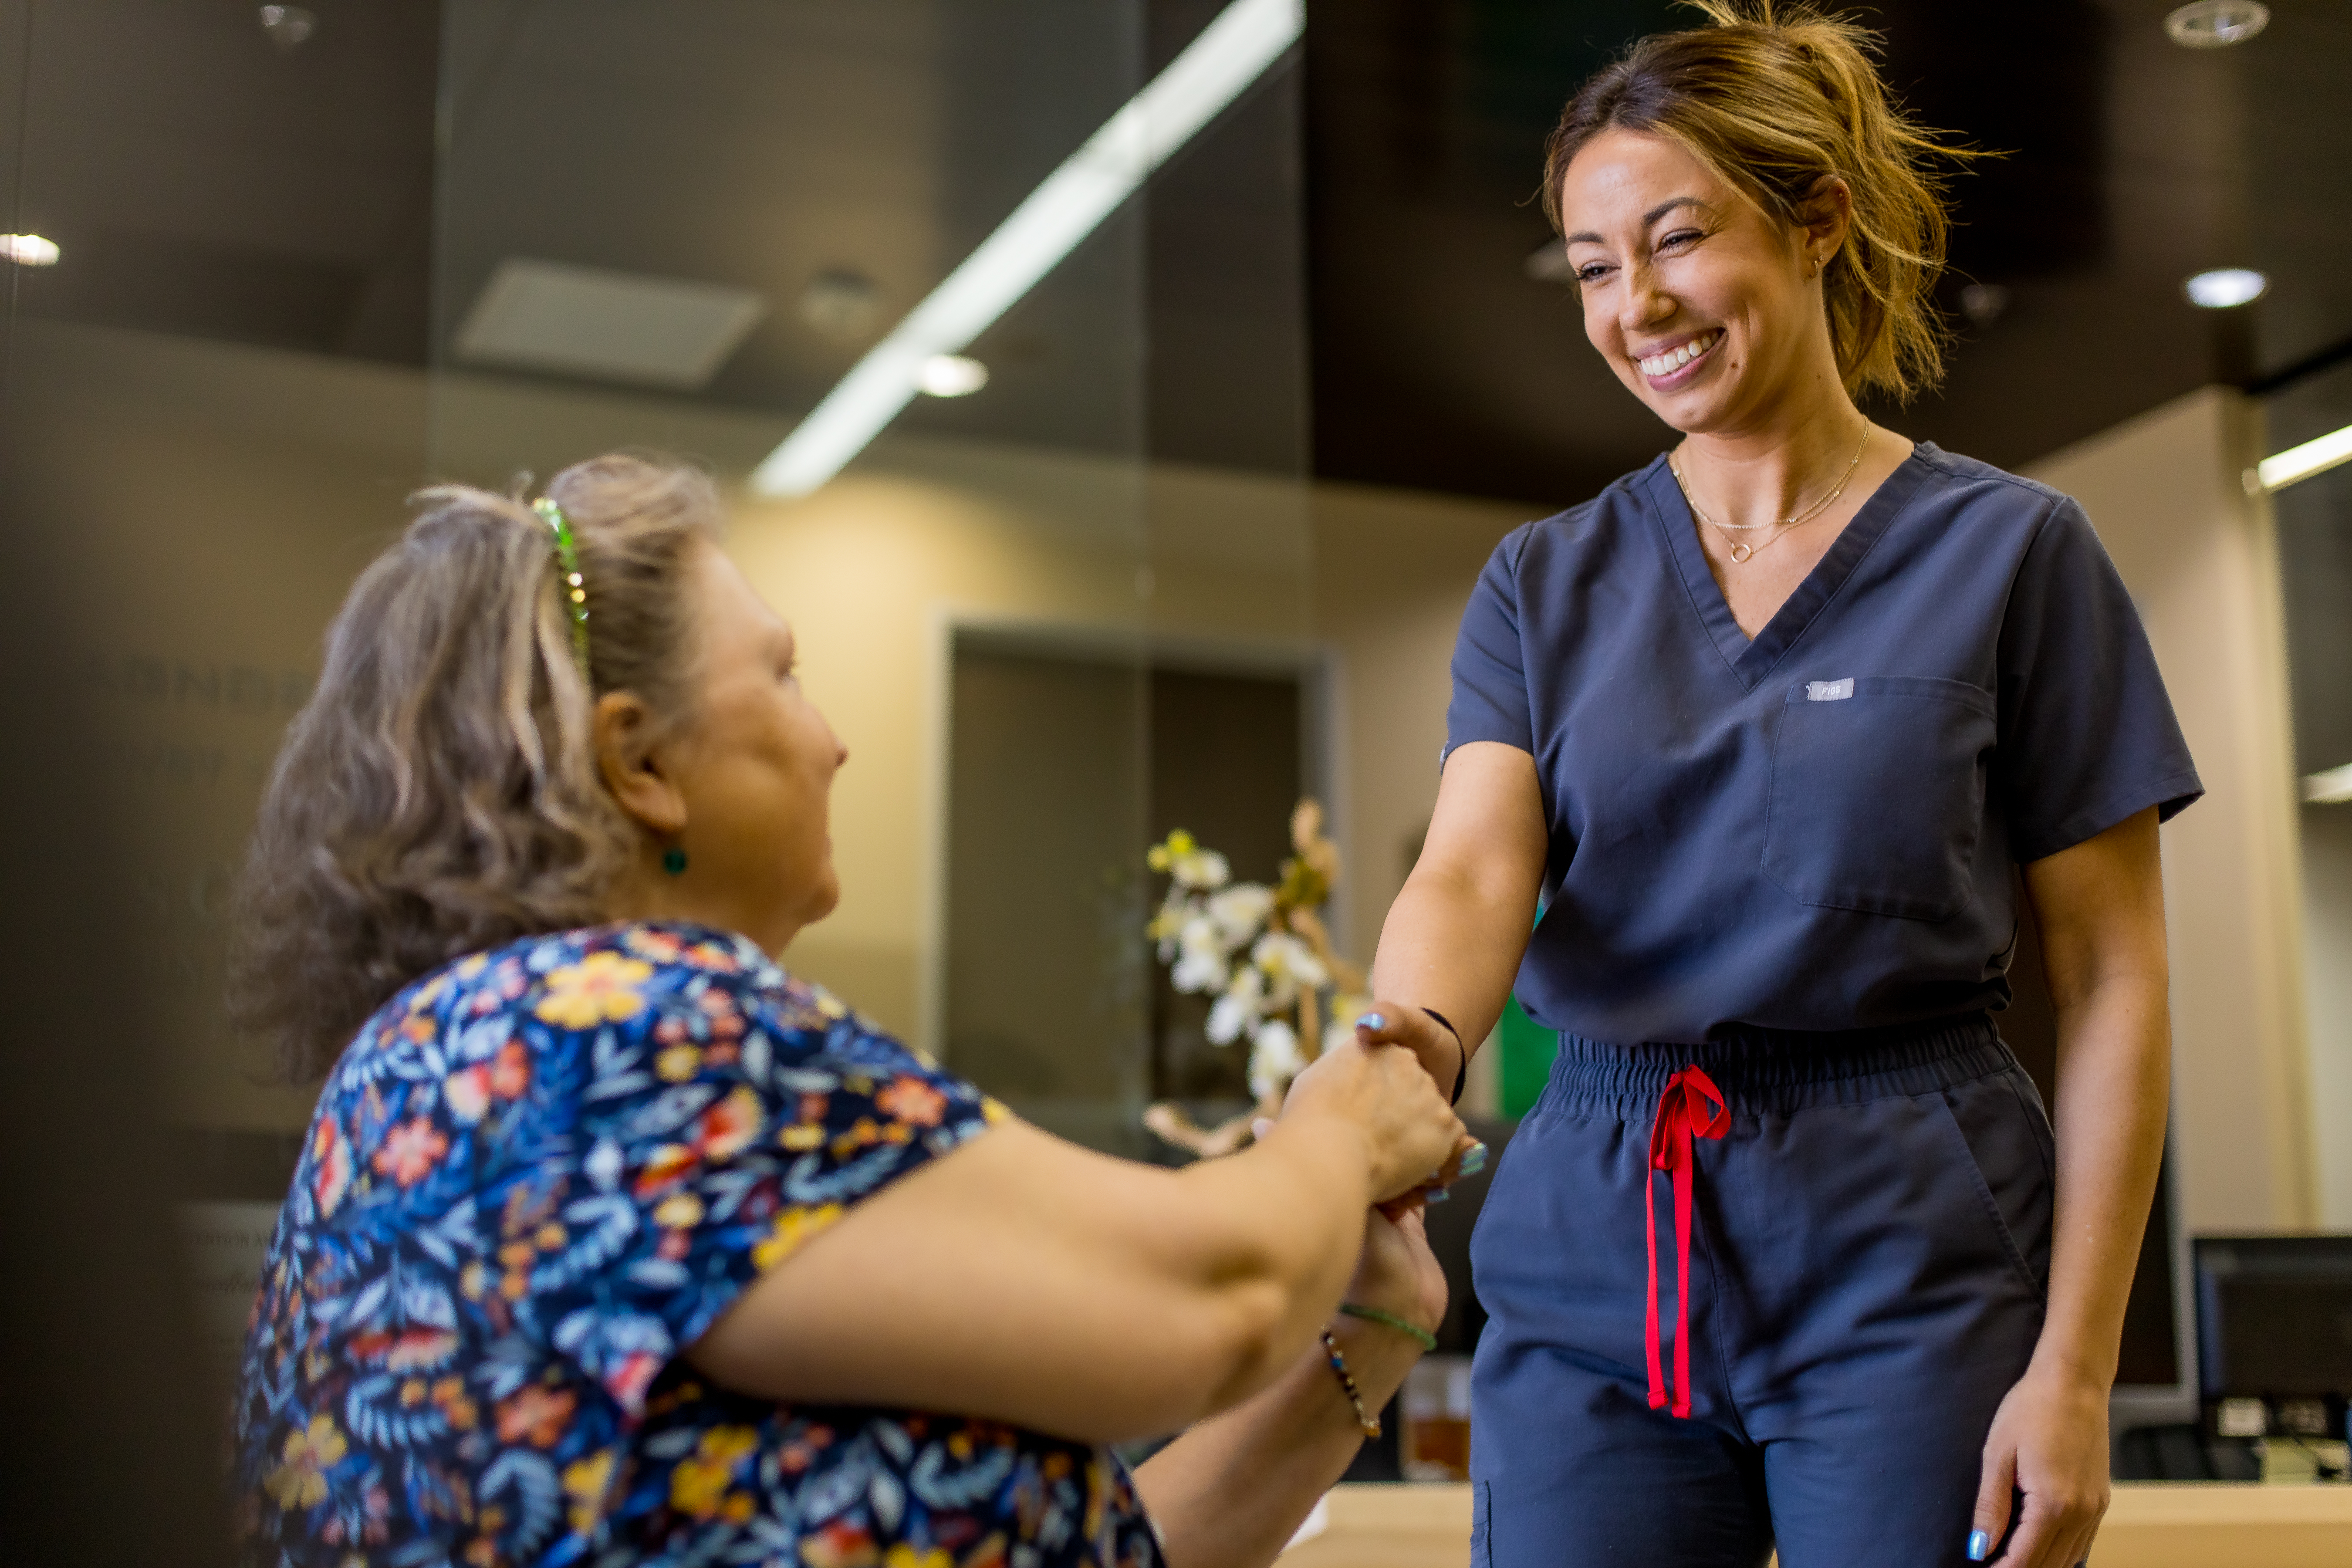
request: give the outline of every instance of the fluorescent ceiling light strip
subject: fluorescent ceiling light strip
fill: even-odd
[[[2265,492],[2274,491],[2352,460],[2352,425],[2261,460],[2255,470],[2259,486]]]
[[[2338,804],[2352,803],[2352,764],[2347,764],[2304,776],[2302,782],[2302,797],[2307,804]]]
[[[1022,202],[999,227],[850,371],[751,475],[751,488],[764,495],[802,496],[822,486],[869,443],[917,393],[919,368],[931,355],[961,352],[1044,278],[1134,192],[1147,177],[1276,62],[1304,29],[1304,0],[1233,0],[1187,47]]]

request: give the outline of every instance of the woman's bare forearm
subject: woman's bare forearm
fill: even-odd
[[[754,1282],[688,1352],[706,1373],[739,1392],[787,1401],[867,1403],[961,1411],[1087,1440],[1115,1441],[1178,1428],[1246,1398],[1286,1372],[1335,1308],[1360,1256],[1367,1207],[1423,1182],[1456,1151],[1462,1129],[1410,1057],[1350,1048],[1328,1054],[1294,1085],[1291,1108],[1256,1149],[1173,1172],[1102,1156],[1012,1121],[888,1184]]]
[[[1349,1130],[1305,1121],[1243,1154],[1171,1173],[1076,1150],[1022,1123],[1007,1123],[877,1194],[752,1285],[688,1352],[702,1371],[737,1392],[789,1401],[866,1403],[950,1409],[1087,1440],[1116,1441],[1175,1429],[1246,1397],[1278,1375],[1339,1300],[1354,1263],[1371,1187]]]
[[[2168,1099],[2168,1032],[2163,974],[2117,975],[2059,1014],[2060,1071],[2053,1118],[2057,1155],[2056,1191],[2048,1315],[2034,1359],[2048,1370],[2106,1389],[2115,1378],[2126,1305],[2137,1263],[2162,1157]]]
[[[1457,1030],[1465,1049],[1474,1049],[1490,1033],[1505,1006],[1532,927],[1547,853],[1548,835],[1533,760],[1526,752],[1493,742],[1463,745],[1449,759],[1423,851],[1384,923],[1370,981],[1376,999],[1438,1011]]]
[[[2042,925],[2043,955],[2058,1026],[2058,1082],[2053,1110],[2057,1166],[2048,1315],[2035,1357],[2036,1371],[2105,1390],[2115,1376],[2124,1314],[2161,1162],[2168,1103],[2169,1055],[2168,981],[2158,843],[2152,808],[2068,850],[2026,867],[2027,886]]]
[[[1213,1214],[1248,1246],[1198,1276],[1193,1289],[1220,1298],[1250,1317],[1255,1327],[1235,1337],[1236,1355],[1215,1382],[1206,1409],[1223,1409],[1279,1376],[1333,1312],[1359,1260],[1360,1233],[1356,1219],[1374,1197],[1369,1184],[1352,1176],[1363,1163],[1344,1145],[1352,1128],[1296,1121],[1282,1125],[1241,1157],[1197,1163],[1178,1175],[1204,1213]],[[1328,1173],[1335,1168],[1349,1170],[1350,1179],[1334,1182]]]
[[[1340,1479],[1360,1447],[1364,1435],[1318,1342],[1259,1394],[1190,1429],[1139,1468],[1136,1479],[1146,1507],[1163,1534],[1170,1568],[1263,1568],[1280,1552],[1318,1498]],[[1416,1344],[1391,1329],[1342,1318],[1332,1330],[1369,1411],[1376,1413],[1387,1405],[1421,1353]]]
[[[1374,997],[1436,1011],[1457,1029],[1465,1052],[1474,1052],[1500,1019],[1523,953],[1534,910],[1503,907],[1485,890],[1440,868],[1416,872],[1394,901],[1383,927],[1370,981]]]

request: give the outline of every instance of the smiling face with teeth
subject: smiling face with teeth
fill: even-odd
[[[1792,393],[1799,404],[1841,384],[1817,267],[1843,241],[1850,204],[1843,182],[1828,182],[1807,226],[1784,226],[1681,144],[1664,136],[1612,128],[1594,137],[1572,159],[1562,180],[1559,214],[1581,300],[1587,336],[1625,385],[1671,426],[1689,435],[1733,435],[1761,428],[1786,416]]]

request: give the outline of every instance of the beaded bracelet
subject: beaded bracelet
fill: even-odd
[[[1344,1315],[1381,1325],[1404,1335],[1421,1345],[1424,1352],[1434,1352],[1438,1346],[1434,1334],[1399,1316],[1378,1309],[1351,1303],[1342,1303],[1338,1310]]]
[[[1368,1413],[1358,1386],[1328,1327],[1320,1331],[1328,1362],[1350,1405],[1360,1430],[1367,1438],[1378,1439],[1383,1429],[1377,1416]]]

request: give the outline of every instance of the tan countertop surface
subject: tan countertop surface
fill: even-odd
[[[2352,1486],[2205,1483],[2119,1483],[2092,1560],[2096,1568],[2352,1568]],[[1471,1517],[1470,1488],[1465,1485],[1364,1485],[1338,1487],[1324,1500],[1322,1530],[1291,1546],[1280,1561],[1283,1568],[1465,1568]]]

